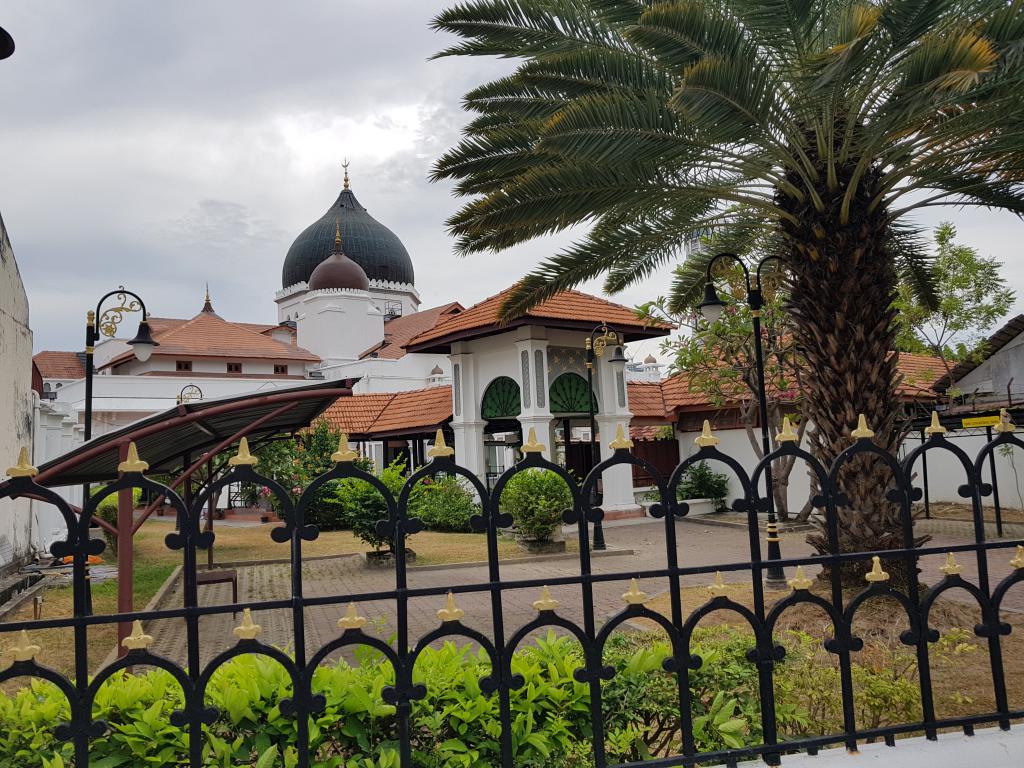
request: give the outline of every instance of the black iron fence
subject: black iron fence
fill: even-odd
[[[412,475],[396,499],[377,478],[356,468],[351,452],[339,452],[333,469],[310,484],[296,502],[280,484],[259,475],[244,451],[226,476],[204,491],[188,509],[179,494],[146,478],[138,465],[126,464],[119,479],[94,494],[79,517],[57,493],[36,484],[25,467],[0,488],[0,498],[33,496],[59,508],[67,525],[67,538],[52,546],[54,556],[73,558],[74,616],[66,618],[0,624],[0,640],[15,648],[13,661],[0,675],[0,682],[27,675],[53,682],[70,701],[70,722],[53,725],[57,738],[73,742],[76,768],[88,767],[90,742],[103,737],[107,724],[93,719],[93,701],[100,686],[116,671],[143,664],[167,670],[183,688],[184,706],[171,720],[190,734],[188,766],[203,765],[203,725],[214,722],[218,713],[207,705],[205,691],[216,669],[241,654],[262,654],[278,660],[291,676],[293,695],[281,705],[282,714],[296,719],[298,766],[310,766],[310,721],[325,705],[311,684],[316,667],[341,649],[363,645],[377,649],[394,668],[394,685],[384,690],[383,699],[395,707],[401,767],[414,766],[410,738],[412,703],[426,694],[423,686],[414,682],[413,666],[425,647],[443,638],[464,638],[478,644],[491,659],[491,672],[479,685],[484,694],[499,698],[501,768],[513,768],[510,694],[524,682],[512,672],[511,655],[522,639],[547,626],[573,635],[582,646],[584,661],[574,677],[590,686],[593,766],[608,767],[602,711],[602,686],[615,672],[603,663],[603,649],[613,631],[634,619],[649,619],[665,632],[673,650],[664,667],[677,681],[680,733],[672,755],[660,755],[631,765],[658,766],[728,763],[757,756],[776,764],[788,753],[842,744],[851,749],[868,738],[891,743],[898,735],[918,732],[935,739],[940,729],[957,728],[969,733],[979,724],[996,724],[1005,730],[1024,710],[1010,710],[1000,642],[1012,629],[1002,618],[1006,593],[1024,577],[1024,554],[1011,552],[1021,541],[986,541],[982,502],[992,487],[981,479],[984,462],[994,450],[1024,447],[1008,425],[973,459],[937,432],[900,462],[861,436],[827,469],[793,442],[785,442],[750,473],[708,440],[666,478],[656,468],[630,454],[628,441],[613,443],[616,452],[578,484],[562,468],[543,459],[538,446],[526,445],[526,458],[501,476],[490,492],[477,477],[457,465],[443,442],[431,451],[431,462]],[[182,555],[183,606],[154,611],[100,616],[87,613],[86,559],[103,551],[104,542],[89,537],[89,517],[104,497],[137,486],[165,496],[179,520],[165,544]],[[290,547],[290,598],[201,607],[197,599],[197,551],[211,546],[214,534],[200,530],[201,515],[210,496],[236,482],[265,484],[280,499],[283,523],[271,531],[273,541]],[[318,538],[317,528],[306,523],[306,509],[325,483],[355,477],[375,486],[387,502],[388,517],[377,528],[396,539],[394,591],[309,597],[303,590],[303,544]],[[809,581],[793,579],[791,594],[769,606],[762,584],[766,564],[758,517],[767,504],[759,489],[769,460],[797,456],[818,479],[814,503],[825,523],[830,554],[784,558],[783,567],[833,567],[874,561],[875,574],[853,598],[834,579],[827,597],[809,590]],[[703,616],[717,610],[731,611],[750,626],[754,640],[747,659],[757,670],[763,744],[699,754],[695,744],[689,677],[703,660],[692,652],[693,632]],[[413,484],[440,473],[462,476],[479,493],[481,512],[471,523],[487,537],[488,581],[442,587],[409,587],[404,540],[421,529],[420,521],[406,513]],[[786,655],[772,634],[785,611],[801,603],[811,603],[827,613],[833,628],[824,648],[838,659],[844,727],[834,734],[780,741],[776,718],[774,668]],[[500,531],[513,523],[499,506],[503,489],[515,474],[538,467],[558,473],[569,485],[574,501],[564,520],[578,527],[580,573],[544,580],[503,580],[498,544]],[[896,600],[910,624],[899,640],[916,653],[921,706],[920,720],[868,729],[856,719],[851,658],[864,647],[853,631],[854,618],[865,603],[878,599]],[[592,487],[610,466],[635,465],[655,479],[660,499],[649,512],[664,522],[665,566],[620,573],[593,573],[589,543],[591,527],[605,513],[589,506]],[[988,646],[995,706],[992,712],[948,720],[936,716],[928,648],[940,637],[928,620],[936,600],[949,590],[962,590],[979,605],[981,618],[974,631]],[[688,466],[703,461],[722,463],[737,476],[745,492],[731,506],[748,518],[749,560],[696,567],[678,561],[676,519],[687,515],[687,504],[676,501],[676,487]],[[839,477],[865,454],[885,467],[888,477],[887,499],[899,509],[903,547],[882,551],[840,552],[837,510],[849,504],[839,489]],[[913,504],[922,494],[912,481],[917,463],[928,452],[949,452],[962,470],[961,496],[973,507],[974,541],[954,546],[914,548]],[[142,641],[90,680],[87,655],[90,633],[99,626],[135,620],[182,619],[187,642],[187,663],[183,666],[149,651]],[[200,662],[200,617],[234,612],[242,608],[291,611],[294,656],[264,643],[241,626],[236,644],[204,665]],[[313,654],[307,653],[304,618],[308,608],[385,599],[394,603],[398,630],[391,644],[365,633],[356,620]],[[464,625],[455,610],[423,637],[410,636],[409,601],[450,592],[490,595],[490,636]],[[582,622],[571,621],[540,601],[536,618],[520,627],[507,626],[502,596],[512,590],[537,589],[546,585],[576,585],[582,590]],[[949,553],[976,561],[977,580],[968,582],[955,567],[922,595],[914,578],[902,590],[888,580],[879,563],[904,563],[911,574],[923,556]],[[636,578],[668,590],[668,616],[647,608],[642,599],[628,600],[621,611],[602,622],[594,608],[594,585]],[[751,609],[719,593],[700,606],[683,606],[682,578],[718,572],[748,579],[754,594]],[[71,680],[43,665],[22,633],[57,626],[74,631],[75,675]],[[995,549],[1014,565],[1010,575],[992,584],[988,557]]]

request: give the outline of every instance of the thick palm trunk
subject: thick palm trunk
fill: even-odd
[[[866,211],[872,190],[870,182],[861,198],[853,203],[849,224],[840,223],[839,209],[842,191],[818,190],[832,205],[822,213],[808,204],[790,206],[801,223],[781,225],[789,245],[792,274],[790,309],[799,347],[808,364],[803,409],[815,426],[810,438],[810,450],[827,467],[854,442],[850,435],[861,413],[875,434],[874,442],[888,452],[895,453],[899,403],[897,397],[898,373],[896,357],[890,354],[895,337],[893,299],[897,277],[886,247],[886,210]],[[899,508],[884,497],[892,483],[891,473],[876,457],[860,456],[840,476],[840,489],[850,503],[838,510],[840,552],[850,552],[904,547]],[[830,551],[823,518],[816,516],[816,530],[808,539],[820,553]],[[842,569],[844,581],[863,586],[862,576],[869,563]],[[906,574],[893,573],[901,583]]]

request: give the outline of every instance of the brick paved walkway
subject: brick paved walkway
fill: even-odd
[[[595,584],[594,603],[599,623],[623,607],[621,596],[633,571],[665,567],[664,523],[649,523],[606,527],[606,538],[611,548],[632,549],[636,554],[603,557],[593,560],[594,573],[625,573],[624,580]],[[346,595],[393,589],[394,572],[367,569],[357,558],[342,557],[306,562],[303,571],[306,596]],[[680,566],[704,566],[748,561],[747,532],[685,521],[676,524]],[[242,601],[288,598],[290,578],[287,563],[239,567],[239,596]],[[488,582],[485,566],[409,571],[409,587],[444,587]],[[502,565],[502,580],[548,579],[579,574],[577,559]],[[240,622],[229,613],[201,619],[202,657],[204,663],[236,642],[230,630]],[[346,605],[311,607],[306,612],[307,649],[314,651],[338,635],[336,623]],[[537,616],[532,604],[538,597],[538,589],[508,591],[503,595],[506,637]],[[185,655],[184,625],[180,620],[151,622],[147,629],[157,639],[152,650],[183,663]],[[258,611],[253,618],[263,628],[262,641],[287,648],[292,642],[290,610]],[[412,641],[439,626],[436,611],[443,606],[443,597],[417,598],[410,601],[410,630]],[[491,632],[489,593],[459,594],[458,604],[466,613],[463,623],[489,636]],[[387,640],[395,631],[395,610],[391,600],[360,604],[360,613],[372,620],[366,631]],[[552,587],[552,595],[560,602],[559,615],[582,623],[582,603],[580,586]],[[230,603],[230,585],[203,586],[199,594],[203,606]],[[785,557],[811,554],[803,533],[783,534],[782,551]],[[1009,573],[1012,550],[1002,550],[989,555],[993,582]],[[941,577],[942,556],[933,556],[922,561],[923,581],[935,584]],[[1006,608],[1024,612],[1024,589],[1016,589],[1008,595]],[[958,557],[964,567],[963,578],[974,581],[977,565],[972,554]],[[653,595],[667,590],[667,580],[646,580],[642,589]],[[964,542],[964,538],[936,535],[930,545],[937,546]],[[168,594],[164,606],[180,605],[181,594],[176,588]],[[684,585],[709,584],[708,576],[685,577]],[[950,593],[950,598],[963,599],[963,592]],[[725,581],[744,581],[739,574]]]

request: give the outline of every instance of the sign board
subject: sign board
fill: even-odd
[[[995,416],[975,417],[966,418],[962,419],[962,425],[965,428],[996,426],[1000,423],[1000,416],[994,415]]]

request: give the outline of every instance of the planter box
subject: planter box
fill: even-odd
[[[554,554],[566,552],[566,543],[564,539],[560,540],[546,539],[542,540],[524,539],[516,539],[522,549],[531,554]]]
[[[394,555],[389,551],[372,551],[363,553],[364,562],[368,567],[374,569],[394,568]],[[416,553],[410,549],[406,549],[406,564],[410,565],[416,562]]]
[[[686,517],[695,517],[712,514],[716,514],[720,511],[716,508],[714,500],[705,498],[698,499],[688,499],[684,501],[690,507]]]

